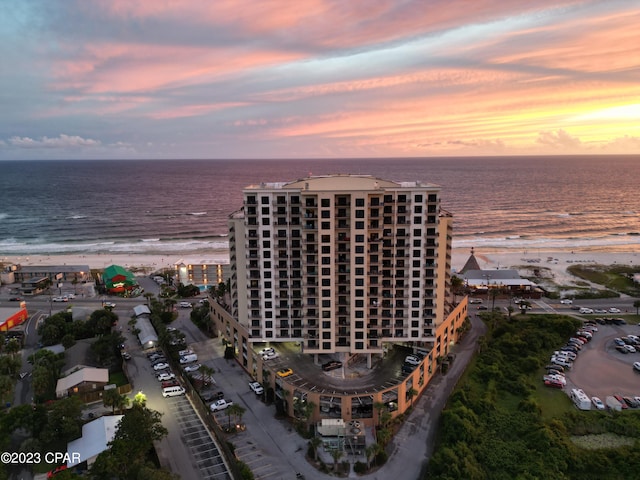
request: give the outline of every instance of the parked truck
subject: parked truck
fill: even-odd
[[[227,401],[224,399],[220,399],[210,405],[210,410],[213,412],[221,411],[227,408],[232,405],[233,405],[233,401]]]

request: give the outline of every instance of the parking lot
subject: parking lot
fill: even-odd
[[[589,397],[597,396],[603,400],[609,395],[640,396],[640,374],[633,370],[633,363],[640,360],[640,353],[632,353],[624,354],[616,350],[613,339],[631,334],[640,334],[640,327],[636,325],[605,325],[597,324],[598,331],[593,336],[592,340],[584,346],[574,363],[573,368],[566,373],[567,383],[565,390],[569,391],[573,388],[581,388]]]

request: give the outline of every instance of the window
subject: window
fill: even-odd
[[[364,263],[364,257],[360,256],[356,256],[355,259],[355,264],[359,265],[363,265]]]
[[[364,229],[364,221],[356,221],[355,224],[355,228],[358,229]]]
[[[264,215],[268,215],[269,213],[269,207],[262,207],[262,214]]]
[[[263,248],[270,248],[271,244],[272,243],[268,240],[264,240],[263,243]]]
[[[355,213],[356,218],[363,218],[365,217],[364,210],[357,209]]]
[[[265,196],[261,197],[261,204],[266,205],[270,204],[269,203],[269,197]]]
[[[332,269],[324,267],[326,268],[322,268],[322,275],[329,275],[331,274],[331,270]]]
[[[270,225],[270,219],[267,217],[263,217],[262,220],[262,225]]]
[[[422,232],[421,229],[414,229],[413,234],[415,236],[421,236]]]
[[[329,257],[322,257],[322,262],[320,262],[324,265],[330,265],[331,263],[331,258]]]
[[[355,252],[361,254],[365,253],[364,252],[364,246],[362,245],[357,245],[355,248]]]
[[[326,208],[329,207],[330,207],[330,199],[326,198],[322,198],[324,199],[321,199],[321,206]]]
[[[418,205],[417,204],[414,208],[414,213],[419,214],[423,213],[422,212],[422,206]]]
[[[423,200],[423,196],[421,195],[415,195],[414,199],[416,203],[421,203]]]
[[[331,295],[331,290],[329,289],[323,289],[322,292],[322,296],[325,297],[330,297]]]
[[[327,278],[323,278],[322,281],[322,286],[331,286],[331,279]]]
[[[355,275],[359,276],[363,276],[364,274],[364,269],[362,268],[356,268],[355,271]]]
[[[422,217],[420,216],[415,216],[413,220],[413,223],[416,224],[421,224],[422,222]]]
[[[355,205],[358,207],[364,207],[364,199],[362,198],[356,198],[355,201]]]
[[[330,222],[326,221],[322,221],[324,222],[321,222],[321,227],[323,230],[327,230],[330,229]]]
[[[331,218],[331,211],[327,210],[323,210],[322,212],[321,210],[321,218],[325,218],[326,219]]]
[[[321,252],[324,254],[330,254],[331,252],[331,247],[328,245],[323,245],[321,248]]]
[[[267,269],[271,268],[271,262],[269,261],[265,261],[264,264],[264,268]]]
[[[364,235],[361,235],[359,234],[355,236],[355,241],[359,243],[364,242]]]

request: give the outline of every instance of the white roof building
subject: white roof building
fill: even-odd
[[[70,459],[66,466],[70,468],[86,461],[88,466],[94,462],[97,456],[108,448],[108,444],[113,440],[120,421],[124,415],[114,415],[112,416],[103,416],[88,423],[83,426],[81,437],[68,443],[67,450]]]
[[[151,312],[147,305],[142,304],[134,307],[133,308],[135,316],[138,317],[142,315],[149,315],[152,313]]]
[[[59,379],[56,386],[56,396],[59,398],[66,396],[69,392],[86,385],[94,387],[93,390],[100,384],[105,385],[109,380],[109,369],[88,367],[84,367],[76,371],[65,377]]]
[[[158,344],[158,339],[156,331],[152,324],[148,315],[143,314],[136,317],[136,327],[139,331],[138,336],[139,341],[143,348],[144,349],[152,348]]]

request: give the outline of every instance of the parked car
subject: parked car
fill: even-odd
[[[548,380],[544,381],[545,386],[553,388],[563,389],[563,384],[559,382],[551,380]]]
[[[68,299],[64,297],[53,297],[52,300],[54,302],[68,302]]]
[[[631,408],[637,408],[638,406],[637,402],[631,397],[627,396],[624,396],[623,399],[626,404]]]
[[[621,310],[617,308],[613,307],[611,307],[610,309],[609,307],[608,313],[617,313],[617,314],[621,313]]]
[[[156,377],[158,381],[168,381],[174,379],[175,379],[175,374],[168,372],[162,372],[164,373],[159,373]]]
[[[557,370],[561,372],[564,372],[564,368],[563,367],[558,365],[550,364],[545,367],[546,370],[551,370],[549,369]]]
[[[614,398],[621,404],[621,408],[623,409],[627,409],[628,407],[627,403],[626,403],[621,395],[613,395]]]
[[[413,355],[409,355],[405,357],[404,363],[414,366],[416,366],[420,364],[421,362],[421,360],[417,357]]]
[[[624,346],[625,344],[625,342],[620,338],[614,338],[614,340],[613,340],[616,346]]]
[[[186,349],[184,350],[180,350],[178,353],[179,357],[182,357],[188,355],[194,354],[194,351],[190,349]]]
[[[153,369],[156,371],[164,370],[169,368],[169,364],[167,363],[158,363],[153,366]]]
[[[194,365],[189,365],[185,367],[184,366],[184,371],[188,373],[190,373],[195,372],[201,368],[201,364],[192,364]]]
[[[558,376],[554,375],[546,375],[544,376],[543,377],[543,381],[553,381],[561,383],[564,387],[566,384],[566,379],[563,377]]]
[[[160,384],[163,389],[175,386],[179,386],[180,385],[178,381],[175,379],[171,379],[173,380],[164,381]]]
[[[322,370],[325,371],[330,371],[341,368],[343,363],[335,360],[330,360],[322,365]]]
[[[283,368],[279,370],[278,370],[276,374],[280,377],[282,378],[287,377],[293,374],[293,370],[290,368]]]
[[[103,307],[108,309],[112,309],[116,307],[116,304],[112,302],[110,302],[106,301],[108,302],[103,302]]]
[[[640,372],[640,362],[634,362],[633,365],[634,370]]]
[[[272,353],[275,353],[275,349],[272,347],[264,347],[266,348],[262,348],[259,352],[258,350],[258,355],[264,355]]]
[[[629,353],[625,347],[627,346],[625,345],[616,345],[615,349],[619,352],[625,354]]]
[[[273,351],[272,352],[264,353],[266,354],[262,355],[263,360],[270,360],[278,358],[278,356],[277,352]]]
[[[260,395],[264,393],[264,389],[262,385],[258,382],[253,381],[255,382],[250,382],[249,385],[251,389],[256,395]]]
[[[600,399],[600,398],[595,396],[591,398],[591,400],[594,406],[597,410],[603,410],[605,409],[605,405],[604,404]]]
[[[594,312],[594,310],[590,308],[585,307],[581,307],[579,311],[580,314],[593,314]]]
[[[561,299],[560,302],[562,304],[570,305],[574,302],[570,299]]]
[[[194,306],[189,302],[185,301],[181,301],[180,303],[179,301],[179,307],[182,308],[191,308]]]
[[[630,345],[625,345],[624,348],[630,353],[636,353],[636,348],[634,346]]]
[[[477,310],[488,310],[488,307],[484,305],[479,305],[477,308]]]
[[[201,394],[203,401],[208,402],[212,401],[213,400],[219,400],[224,398],[224,393],[221,391],[213,392],[215,391],[204,391],[206,392],[201,392]]]
[[[483,302],[483,300],[478,298],[470,298],[469,300],[469,304],[482,304]]]

